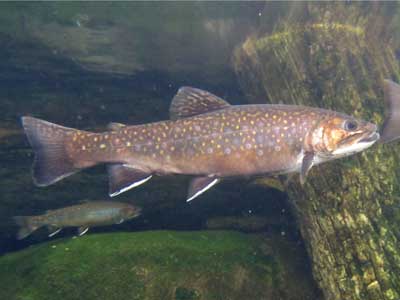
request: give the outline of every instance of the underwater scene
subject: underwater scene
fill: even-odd
[[[400,50],[400,2],[247,2],[200,1],[176,2],[1,2],[0,10],[0,299],[19,300],[82,299],[195,300],[400,300]]]

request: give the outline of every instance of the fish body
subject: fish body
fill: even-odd
[[[90,227],[119,224],[127,220],[131,219],[140,215],[140,208],[125,203],[108,201],[93,201],[54,210],[48,210],[45,214],[36,216],[19,216],[13,217],[17,224],[21,227],[17,237],[20,239],[24,238],[42,226],[47,226],[52,236],[57,233],[63,228],[68,227],[78,227],[79,235],[84,234]]]
[[[316,151],[319,146],[316,162],[329,160],[323,156],[324,147],[335,147],[320,140],[330,127],[321,127],[321,123],[336,122],[343,122],[344,116],[331,111],[306,107],[279,105],[245,105],[230,107],[216,111],[184,119],[124,127],[116,131],[97,134],[78,132],[73,133],[65,141],[68,157],[80,159],[75,163],[78,167],[103,163],[121,163],[148,174],[178,174],[201,175],[217,177],[225,177],[299,171],[302,164],[302,159],[305,152]],[[372,131],[376,130],[376,125],[369,125]]]
[[[101,163],[107,163],[110,181],[110,195],[115,196],[150,179],[152,175],[177,174],[195,175],[189,187],[188,200],[193,199],[225,177],[277,174],[299,172],[302,184],[313,165],[353,154],[365,150],[379,140],[380,136],[376,125],[335,111],[311,107],[290,105],[232,105],[212,94],[198,89],[184,87],[179,90],[172,102],[170,110],[171,120],[131,126],[115,123],[110,124],[110,131],[102,133],[95,133],[68,128],[30,117],[23,117],[23,126],[36,155],[33,171],[34,179],[37,185],[46,186],[80,170]],[[398,133],[391,131],[391,139]],[[396,101],[398,97],[389,97]]]

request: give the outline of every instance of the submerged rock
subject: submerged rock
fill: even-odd
[[[1,299],[80,299],[161,299],[166,300],[205,299],[318,299],[314,287],[309,277],[304,275],[304,262],[298,261],[292,253],[294,249],[283,240],[269,240],[260,235],[249,235],[224,231],[173,232],[168,230],[148,232],[89,235],[82,238],[59,240],[34,246],[25,250],[0,257],[0,279],[2,286],[0,293]]]

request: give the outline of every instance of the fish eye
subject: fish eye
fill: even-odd
[[[344,129],[347,131],[353,131],[357,129],[358,127],[358,125],[356,121],[350,120],[346,120],[348,121],[345,121],[344,125]]]

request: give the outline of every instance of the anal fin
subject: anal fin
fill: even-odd
[[[210,188],[219,182],[220,180],[219,178],[211,177],[197,177],[193,179],[192,180],[189,186],[188,194],[188,198],[186,201],[188,202],[192,200],[203,193]]]
[[[89,228],[90,227],[82,226],[78,228],[78,236],[82,236],[86,233],[88,232]]]
[[[150,179],[152,176],[151,174],[135,169],[123,164],[112,164],[108,166],[109,180],[109,194],[111,198],[122,193],[130,189],[140,185]]]

